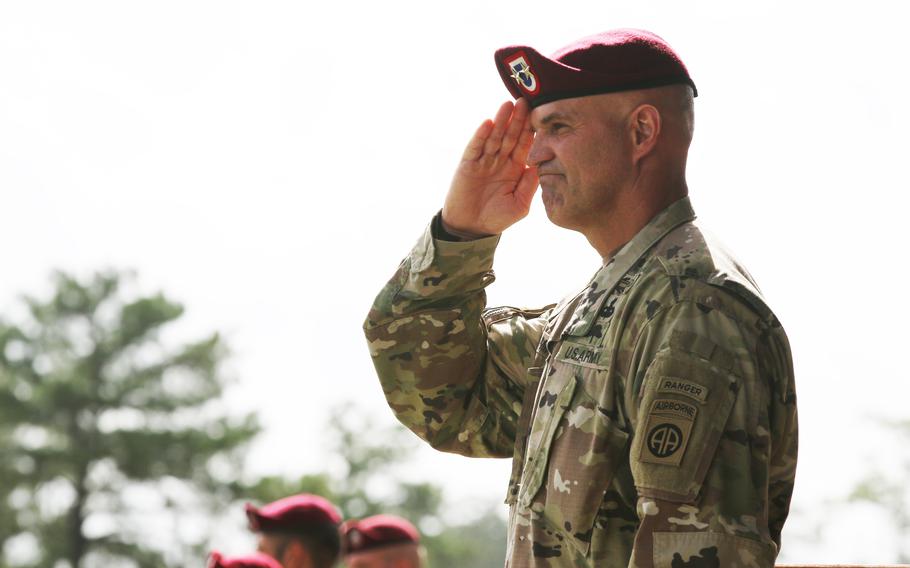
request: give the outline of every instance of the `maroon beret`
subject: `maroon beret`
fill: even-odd
[[[693,90],[693,94],[697,97],[697,90],[684,64],[670,46],[660,37],[648,31],[633,29],[617,29],[584,38],[560,49],[549,58],[544,56],[529,46],[510,46],[497,50],[494,56],[498,70],[506,86],[515,98],[525,97],[532,108],[557,100],[614,92],[633,90],[676,84],[688,84]]]
[[[391,515],[377,515],[360,520],[350,520],[345,522],[341,529],[343,555],[361,552],[395,544],[418,543],[420,538],[417,529],[409,522],[403,518]]]
[[[282,568],[281,564],[273,558],[267,555],[258,552],[243,556],[232,557],[228,558],[223,556],[219,552],[214,552],[210,555],[207,568]]]
[[[333,504],[320,496],[309,494],[300,494],[284,498],[258,508],[250,504],[246,504],[246,511],[249,522],[250,529],[256,532],[304,532],[308,530],[327,526],[336,527],[341,521],[341,517]]]

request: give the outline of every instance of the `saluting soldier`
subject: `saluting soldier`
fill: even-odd
[[[796,464],[797,436],[796,404],[790,348],[784,330],[745,268],[702,229],[688,195],[686,160],[693,132],[695,84],[682,60],[662,38],[645,30],[620,29],[581,39],[546,57],[530,46],[510,46],[495,52],[496,68],[516,102],[503,104],[493,119],[482,123],[467,145],[443,206],[374,303],[364,327],[383,390],[398,419],[437,449],[469,456],[513,458],[506,503],[510,506],[508,566],[596,566],[600,567],[773,566],[790,503]],[[526,215],[539,183],[547,215],[554,225],[581,232],[604,260],[586,286],[557,304],[540,309],[486,308],[484,289],[493,282],[493,255],[501,233]],[[561,269],[558,251],[539,250],[540,275]]]
[[[442,208],[376,300],[364,325],[371,352],[386,398],[399,420],[437,449],[472,456],[513,458],[507,501],[510,507],[507,566],[600,567],[773,566],[791,499],[797,455],[797,417],[791,355],[785,332],[746,269],[703,230],[688,196],[685,168],[693,132],[696,86],[681,59],[663,39],[648,31],[622,29],[584,38],[546,57],[530,46],[509,46],[494,53],[497,69],[516,102],[503,104],[493,119],[482,123],[467,145]],[[539,183],[547,216],[557,226],[581,232],[604,261],[588,284],[556,305],[540,309],[486,308],[484,288],[493,282],[492,260],[500,234],[527,214]],[[542,249],[537,256],[541,275],[560,270],[559,251]]]

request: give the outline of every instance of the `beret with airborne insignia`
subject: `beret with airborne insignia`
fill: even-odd
[[[632,29],[618,29],[586,37],[560,49],[549,58],[528,46],[509,46],[497,50],[494,56],[501,78],[514,98],[525,97],[533,108],[552,101],[614,92],[634,90],[677,84],[689,85],[697,97],[697,89],[681,59],[663,39],[648,31]]]

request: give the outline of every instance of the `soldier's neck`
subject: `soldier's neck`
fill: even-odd
[[[636,188],[624,193],[603,221],[583,233],[591,245],[601,256],[604,264],[610,261],[623,246],[631,240],[659,213],[675,202],[687,195],[688,191],[684,177],[677,183],[647,190],[643,188]]]

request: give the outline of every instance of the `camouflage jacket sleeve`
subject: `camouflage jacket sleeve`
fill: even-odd
[[[485,309],[485,288],[493,281],[492,262],[498,236],[467,242],[450,242],[434,238],[432,223],[376,299],[364,325],[367,342],[387,401],[400,421],[435,448],[464,455],[483,457],[512,457],[517,424],[525,391],[532,380],[527,371],[533,364],[537,344],[546,321],[546,310],[522,310],[514,308]]]
[[[690,282],[686,290],[674,292],[679,300],[652,303],[648,320],[635,339],[625,391],[627,413],[634,434],[629,460],[638,496],[637,511],[640,520],[630,565],[638,568],[699,566],[772,567],[780,545],[780,532],[788,511],[796,464],[796,412],[792,365],[787,338],[773,314],[762,316],[735,295],[700,282]]]

